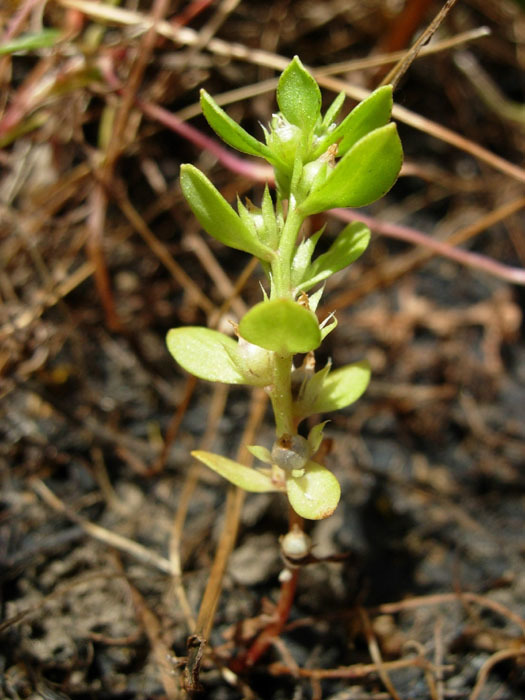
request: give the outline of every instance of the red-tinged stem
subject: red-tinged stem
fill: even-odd
[[[247,651],[239,656],[231,663],[231,669],[238,674],[255,665],[260,658],[265,654],[275,638],[279,636],[288,620],[295,597],[300,568],[288,568],[289,578],[283,581],[281,585],[279,600],[276,607],[274,621],[267,626],[256,638]],[[303,529],[304,521],[290,506],[289,511],[289,529],[292,530],[295,526]]]
[[[299,569],[294,569],[290,571],[290,578],[281,584],[280,598],[275,613],[276,619],[259,634],[246,652],[238,657],[231,663],[231,667],[234,672],[240,673],[256,664],[258,660],[262,657],[271,645],[273,640],[279,636],[288,619],[295,596],[298,581]]]

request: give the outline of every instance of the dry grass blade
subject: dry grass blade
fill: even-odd
[[[469,700],[478,700],[486,684],[488,676],[492,669],[499,663],[505,660],[515,658],[525,657],[525,646],[521,646],[520,648],[512,649],[506,649],[495,653],[487,659],[480,670],[473,690],[469,697]]]
[[[229,557],[235,544],[245,493],[237,487],[229,486],[225,508],[225,521],[205,592],[201,604],[193,637],[195,641],[189,652],[188,666],[186,672],[186,686],[188,690],[196,690],[199,686],[199,668],[204,648],[207,644],[212,627],[216,610],[222,590],[223,580]],[[253,458],[246,448],[247,444],[252,444],[255,433],[263,418],[267,403],[267,396],[260,390],[255,390],[253,394],[248,420],[245,427],[236,459],[249,466]]]
[[[425,44],[429,42],[432,37],[456,3],[457,0],[447,0],[429,25],[421,34],[417,39],[414,44],[406,54],[399,62],[387,75],[383,80],[381,84],[392,84],[395,88],[412,63],[420,52]]]
[[[166,559],[136,542],[86,520],[72,511],[39,479],[34,479],[31,484],[34,491],[52,508],[80,525],[87,534],[110,547],[126,553],[147,565],[152,566],[164,573],[170,574],[172,570],[170,562]]]
[[[394,700],[401,700],[401,699],[390,678],[384,664],[379,646],[375,637],[371,623],[367,613],[363,608],[359,608],[358,612],[366,639],[370,655],[377,668],[378,673],[384,686]]]
[[[158,618],[148,606],[144,598],[136,587],[127,579],[128,585],[136,612],[142,626],[147,636],[154,655],[155,661],[161,677],[163,686],[168,700],[178,700],[183,697],[181,689],[176,677],[173,672],[173,666],[170,664],[171,652],[169,645],[164,641],[160,622]],[[121,562],[117,560],[117,565],[122,575],[125,575]]]

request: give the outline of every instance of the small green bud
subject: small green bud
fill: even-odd
[[[298,189],[300,190],[302,197],[307,197],[309,193],[322,185],[325,181],[331,169],[331,167],[324,156],[321,157],[304,165],[301,178]]]
[[[297,149],[299,148],[302,140],[302,131],[300,127],[294,125],[287,121],[281,113],[273,114],[270,130],[267,134],[267,145],[274,154],[288,164],[291,170],[293,166]]]

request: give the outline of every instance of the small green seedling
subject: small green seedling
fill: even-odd
[[[325,253],[313,258],[322,230],[301,239],[301,226],[309,216],[337,207],[360,207],[374,202],[392,187],[400,171],[403,154],[395,124],[389,123],[392,107],[392,86],[381,86],[337,124],[336,120],[344,100],[344,93],[338,95],[323,117],[321,113],[321,92],[316,82],[296,56],[280,76],[277,91],[278,112],[264,131],[265,143],[258,141],[227,115],[204,90],[200,96],[204,115],[221,140],[244,153],[263,158],[274,167],[276,187],[275,204],[267,186],[260,207],[238,200],[236,212],[201,171],[188,164],[181,167],[181,188],[193,212],[206,232],[226,245],[258,257],[269,282],[269,292],[239,321],[235,339],[205,327],[182,327],[168,331],[167,346],[177,362],[190,373],[205,380],[264,387],[272,401],[277,435],[271,450],[257,444],[247,449],[266,466],[252,469],[223,456],[204,451],[194,451],[193,456],[240,488],[254,492],[285,491],[294,510],[305,519],[322,519],[332,514],[340,499],[340,486],[334,475],[314,458],[323,438],[324,421],[313,427],[305,438],[298,433],[298,426],[306,417],[341,409],[356,401],[367,388],[371,372],[366,360],[331,371],[330,363],[316,372],[314,352],[337,324],[332,316],[320,324],[315,313],[327,278],[352,263],[366,250],[371,233],[363,223],[355,222],[345,227]],[[306,355],[299,368],[292,363],[296,354]]]

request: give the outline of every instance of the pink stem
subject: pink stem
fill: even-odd
[[[480,254],[464,250],[435,239],[415,229],[378,220],[355,210],[334,209],[329,212],[341,220],[349,222],[356,221],[361,221],[373,231],[382,235],[425,247],[441,255],[449,258],[467,266],[482,270],[514,284],[525,285],[525,269],[506,265]]]

